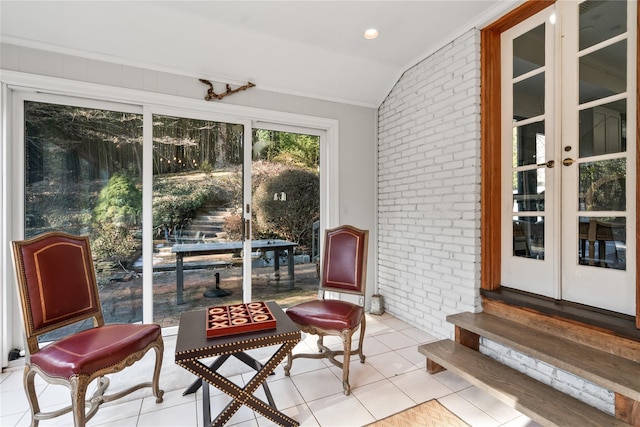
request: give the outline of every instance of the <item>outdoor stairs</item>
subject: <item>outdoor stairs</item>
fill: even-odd
[[[205,206],[198,210],[194,218],[180,231],[179,236],[175,236],[176,240],[182,243],[191,243],[207,241],[224,237],[224,223],[226,218],[234,212],[234,208],[228,208],[217,206]]]
[[[627,353],[633,357],[627,358],[580,342],[560,328],[554,329],[544,325],[537,326],[535,322],[523,323],[494,314],[466,312],[448,316],[446,320],[456,326],[456,341],[442,340],[419,346],[418,351],[427,357],[427,370],[432,373],[447,369],[494,396],[542,425],[569,426],[640,426],[640,355],[633,349]],[[615,393],[616,405],[616,418],[478,352],[480,337],[484,337],[596,384]]]

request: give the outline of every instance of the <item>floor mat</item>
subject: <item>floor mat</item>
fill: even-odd
[[[368,427],[413,427],[417,426],[436,427],[470,427],[468,425],[442,405],[436,400],[431,400],[368,425]]]

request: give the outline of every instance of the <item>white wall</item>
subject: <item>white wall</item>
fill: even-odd
[[[478,30],[471,30],[404,73],[379,109],[378,176],[378,230],[379,248],[378,287],[385,300],[385,311],[439,337],[453,337],[453,327],[445,321],[446,315],[464,311],[479,311],[480,257],[480,39]]]
[[[92,83],[150,93],[182,97],[190,101],[201,100],[204,106],[219,103],[324,118],[338,121],[338,148],[326,154],[339,163],[337,189],[337,213],[330,215],[338,223],[348,223],[370,231],[369,260],[376,260],[376,149],[377,113],[375,109],[264,91],[257,87],[230,96],[221,101],[204,102],[207,86],[194,78],[89,59],[2,43],[0,47],[0,81],[5,82],[6,70],[74,81]],[[368,279],[368,296],[375,292],[376,276],[376,262],[369,262],[367,275]],[[20,344],[20,338],[3,336],[1,340],[10,345]],[[12,323],[19,319],[16,307],[16,313],[3,313],[4,319],[11,318]],[[6,212],[1,213],[0,224],[6,220]],[[3,240],[2,245],[9,245]],[[3,144],[10,140],[4,139]]]

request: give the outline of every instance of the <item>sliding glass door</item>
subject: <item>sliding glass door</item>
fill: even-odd
[[[252,300],[268,301],[275,300],[283,307],[316,298],[319,280],[318,268],[319,264],[320,194],[320,136],[303,133],[261,128],[253,130],[252,144],[251,185],[252,224],[251,287]]]
[[[243,204],[244,126],[240,124],[155,114],[153,118],[153,304],[154,321],[165,326],[177,325],[181,312],[216,305],[243,302]]]
[[[217,305],[272,299],[284,306],[315,297],[317,292],[319,256],[320,185],[319,174],[320,136],[267,129],[253,130],[249,120],[221,120],[205,113],[141,107],[38,94],[16,96],[16,133],[22,142],[14,155],[24,167],[16,167],[23,205],[14,209],[23,237],[31,237],[51,229],[90,236],[105,317],[108,322],[131,322],[152,321],[168,327],[177,325],[181,312]]]

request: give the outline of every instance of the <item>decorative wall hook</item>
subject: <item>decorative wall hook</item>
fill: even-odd
[[[204,99],[207,101],[214,99],[220,100],[226,96],[230,95],[234,93],[248,89],[256,85],[250,82],[246,84],[235,89],[231,89],[231,86],[228,84],[226,84],[226,91],[219,94],[215,93],[213,85],[210,81],[203,79],[199,79],[199,81],[209,86],[209,89],[207,90],[207,94]]]

